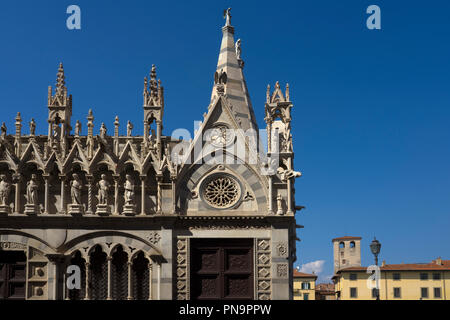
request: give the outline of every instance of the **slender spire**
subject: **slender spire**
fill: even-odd
[[[219,95],[225,95],[232,106],[233,111],[236,118],[236,122],[245,130],[252,128],[256,130],[258,129],[255,117],[243,72],[243,63],[241,57],[241,40],[235,43],[234,38],[234,28],[231,24],[231,8],[224,11],[225,24],[222,28],[223,35],[215,75],[215,82],[212,93],[211,100],[211,104],[215,101]]]
[[[146,76],[144,79],[144,93],[143,91],[144,99],[144,106],[163,106],[163,88],[161,85],[161,81],[157,79],[156,68],[153,64],[150,73],[150,81]]]
[[[63,97],[66,90],[65,83],[65,79],[64,70],[62,62],[59,65],[56,82],[55,89],[56,90],[55,95],[60,96],[58,97]]]

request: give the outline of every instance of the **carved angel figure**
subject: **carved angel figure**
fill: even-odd
[[[71,186],[71,192],[72,204],[76,204],[80,205],[81,203],[81,192],[83,185],[81,180],[78,175],[78,174],[75,173],[72,175],[73,179],[70,184]]]
[[[126,181],[124,185],[125,192],[124,193],[125,205],[132,205],[134,200],[134,182],[132,179],[131,175],[127,174],[126,177]]]
[[[10,189],[11,186],[10,185],[7,181],[6,179],[6,175],[0,175],[0,181],[1,179],[0,186],[0,204],[3,205],[7,205]]]
[[[36,174],[32,174],[30,181],[27,184],[27,192],[26,196],[27,204],[36,205],[38,204],[38,184],[36,180],[37,179]]]
[[[110,185],[108,181],[106,180],[106,176],[107,175],[103,174],[101,175],[101,179],[98,183],[98,198],[99,204],[107,204],[108,202],[108,191],[110,187]]]

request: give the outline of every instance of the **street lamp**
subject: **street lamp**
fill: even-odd
[[[374,239],[371,243],[370,246],[371,251],[375,258],[375,264],[378,265],[378,255],[380,252],[381,247],[381,243],[375,238]]]
[[[371,251],[375,258],[375,263],[378,267],[378,255],[380,252],[381,247],[381,243],[374,237],[374,240],[371,242],[370,247]],[[376,289],[376,300],[378,300],[380,299],[379,294],[379,290],[378,285],[379,281],[380,280],[376,279],[376,283],[377,285],[375,291]]]

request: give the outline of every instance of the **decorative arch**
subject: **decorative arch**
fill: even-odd
[[[146,253],[148,257],[153,256],[163,256],[160,250],[149,242],[139,237],[123,232],[116,231],[112,232],[106,232],[102,231],[100,232],[92,232],[73,239],[64,245],[64,249],[67,255],[77,250],[80,250],[86,258],[91,253],[94,246],[99,245],[108,256],[110,256],[113,248],[120,244],[128,247],[127,251],[131,254],[135,251],[141,250]]]

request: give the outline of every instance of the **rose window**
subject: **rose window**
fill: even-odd
[[[219,209],[223,209],[231,207],[237,203],[240,199],[241,195],[241,189],[239,183],[235,179],[230,176],[226,175],[221,175],[219,176],[214,176],[204,182],[203,187],[203,193],[202,191],[203,198],[209,205]]]

